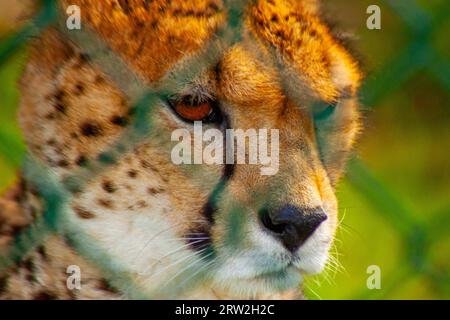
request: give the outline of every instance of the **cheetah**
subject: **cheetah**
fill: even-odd
[[[58,9],[63,15],[70,4],[81,8],[82,30],[105,49],[99,50],[69,38],[70,33],[57,26],[50,26],[32,42],[27,63],[20,84],[19,120],[32,162],[47,173],[48,180],[41,184],[35,173],[25,169],[20,174],[20,182],[5,193],[0,201],[0,250],[7,261],[0,274],[0,299],[303,299],[301,284],[304,276],[320,273],[326,264],[338,222],[338,206],[334,191],[360,130],[360,110],[357,97],[362,75],[356,61],[321,18],[319,2],[310,0],[258,0],[245,2],[241,15],[233,19],[235,1],[205,0],[103,0],[58,0]],[[172,132],[180,128],[193,132],[193,122],[201,122],[205,128],[226,129],[276,129],[279,133],[279,171],[273,175],[261,175],[259,164],[177,165],[171,161]],[[136,107],[134,84],[149,90],[153,94]],[[71,265],[79,269],[80,287],[71,289],[67,270]],[[190,70],[198,62],[191,76],[176,78],[178,70]],[[238,35],[226,44],[221,43],[230,28]],[[48,196],[52,186],[62,193],[63,199]],[[140,125],[149,129],[136,137],[132,129]],[[74,176],[83,178],[80,184],[69,183]],[[47,218],[54,210],[62,219]],[[215,43],[220,50],[210,53]],[[21,255],[16,248],[28,248]],[[40,232],[43,223],[48,232]]]

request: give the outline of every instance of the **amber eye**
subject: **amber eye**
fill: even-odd
[[[195,102],[188,99],[170,99],[169,103],[178,116],[184,120],[190,122],[198,121],[211,122],[218,122],[220,117],[219,116],[220,111],[218,109],[214,101],[209,101]]]

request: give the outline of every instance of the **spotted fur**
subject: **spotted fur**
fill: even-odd
[[[356,96],[361,76],[352,57],[332,36],[330,30],[319,18],[319,7],[315,0],[259,0],[245,9],[242,41],[225,51],[217,64],[179,90],[182,94],[196,92],[211,96],[220,102],[230,128],[275,128],[280,130],[280,172],[274,176],[260,176],[259,167],[253,165],[183,167],[174,165],[170,160],[170,133],[177,128],[193,129],[191,125],[182,121],[164,104],[159,104],[148,119],[153,128],[149,135],[98,174],[90,176],[86,185],[80,190],[73,190],[67,213],[70,223],[80,228],[82,235],[51,235],[0,275],[0,297],[14,299],[112,299],[133,297],[129,284],[148,298],[301,298],[298,286],[302,275],[320,272],[326,262],[337,224],[337,206],[334,189],[359,130],[359,114]],[[20,83],[21,97],[19,119],[28,148],[32,155],[47,165],[58,180],[63,181],[72,174],[98,162],[111,145],[118,141],[135,118],[131,109],[131,101],[116,83],[80,48],[67,41],[62,34],[50,27],[33,43],[27,65]],[[185,63],[187,57],[193,56],[209,42],[227,18],[225,6],[219,0],[156,0],[102,1],[73,0],[60,2],[62,6],[77,4],[82,10],[82,21],[106,43],[149,86],[173,67]],[[278,207],[287,203],[303,208],[322,207],[329,217],[298,250],[293,259],[279,241],[263,230],[256,213],[263,199]],[[41,216],[46,204],[31,182],[24,178],[20,187],[0,201],[0,248],[6,252],[14,237]],[[243,229],[237,247],[230,240],[230,207],[238,201],[244,211],[238,216]],[[327,104],[336,104],[336,111],[321,125],[313,121],[311,106],[317,100]],[[82,273],[82,289],[73,291],[66,288],[67,268],[70,264],[80,266]],[[183,282],[193,279],[188,267],[195,263],[211,272],[192,286]],[[227,186],[216,205],[211,202],[211,193],[221,180]],[[95,255],[104,252],[113,260],[110,265],[116,273],[106,270]],[[204,256],[208,248],[214,252],[213,258]],[[81,247],[90,249],[94,254],[88,255]],[[284,66],[283,72],[276,68],[280,64]]]

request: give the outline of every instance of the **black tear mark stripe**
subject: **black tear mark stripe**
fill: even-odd
[[[211,225],[214,223],[214,214],[218,209],[217,203],[218,199],[225,189],[228,181],[231,179],[234,174],[235,168],[235,164],[226,164],[225,160],[225,165],[223,170],[221,179],[212,192],[209,197],[207,202],[204,206],[203,211],[203,215]],[[226,133],[226,130],[231,129],[230,120],[228,116],[224,113],[223,118],[222,132]],[[224,145],[226,150],[233,150],[230,148],[228,148],[226,136],[227,134],[223,134],[224,140]],[[224,158],[226,158],[226,152],[224,152]]]
[[[191,230],[191,233],[186,236],[188,238],[188,242],[194,250],[199,251],[211,245],[211,235],[210,231],[214,223],[214,218],[215,214],[218,210],[218,204],[217,206],[218,199],[225,189],[229,180],[232,178],[235,170],[235,164],[225,164],[220,181],[218,183],[208,198],[207,202],[204,205],[202,211],[202,216],[206,218],[208,225],[202,225]],[[227,115],[224,115],[224,123],[222,129],[222,131],[226,132],[226,130],[231,128],[229,119]],[[224,136],[224,144],[226,141],[225,134]]]
[[[213,191],[210,195],[202,210],[202,214],[206,219],[209,225],[202,225],[198,227],[193,228],[187,236],[188,240],[187,241],[195,251],[199,251],[211,246],[211,229],[214,224],[215,220],[215,215],[218,210],[218,204],[217,206],[218,199],[225,189],[229,180],[232,178],[234,171],[235,166],[230,164],[226,164],[224,168],[222,176],[219,182],[216,186]]]
[[[205,204],[202,211],[203,215],[207,220],[210,224],[214,224],[214,214],[218,209],[217,201],[220,196],[224,191],[227,185],[227,182],[232,178],[235,169],[235,165],[231,164],[225,164],[221,179],[212,192],[209,197],[207,202]]]

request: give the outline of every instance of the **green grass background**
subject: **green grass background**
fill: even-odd
[[[357,151],[358,159],[349,165],[348,176],[338,187],[342,225],[339,230],[336,245],[340,267],[306,281],[308,298],[315,299],[381,298],[386,299],[450,299],[450,158],[450,95],[448,62],[450,58],[450,43],[448,33],[450,29],[448,0],[435,0],[405,1],[419,8],[422,15],[412,14],[410,26],[402,16],[407,10],[394,10],[389,1],[334,0],[324,2],[328,12],[333,12],[331,19],[338,22],[342,30],[352,31],[352,45],[367,75],[367,84],[361,93],[366,113],[366,126]],[[0,192],[13,183],[22,161],[25,150],[16,117],[19,95],[16,85],[26,60],[26,50],[22,49],[6,61],[0,61]],[[422,56],[414,50],[403,56],[404,51],[414,41],[433,48],[439,59],[431,58],[411,71],[408,60],[418,63]],[[366,26],[366,7],[371,4],[378,4],[382,9],[382,30],[368,30]],[[381,267],[381,290],[369,290],[366,285],[367,269],[371,264]],[[5,39],[14,31],[13,20],[0,9],[0,39]],[[424,17],[437,22],[424,37],[420,32],[421,26],[426,25]],[[12,7],[19,2],[12,0],[0,0],[0,8],[8,2]],[[408,71],[395,69],[403,63]]]

